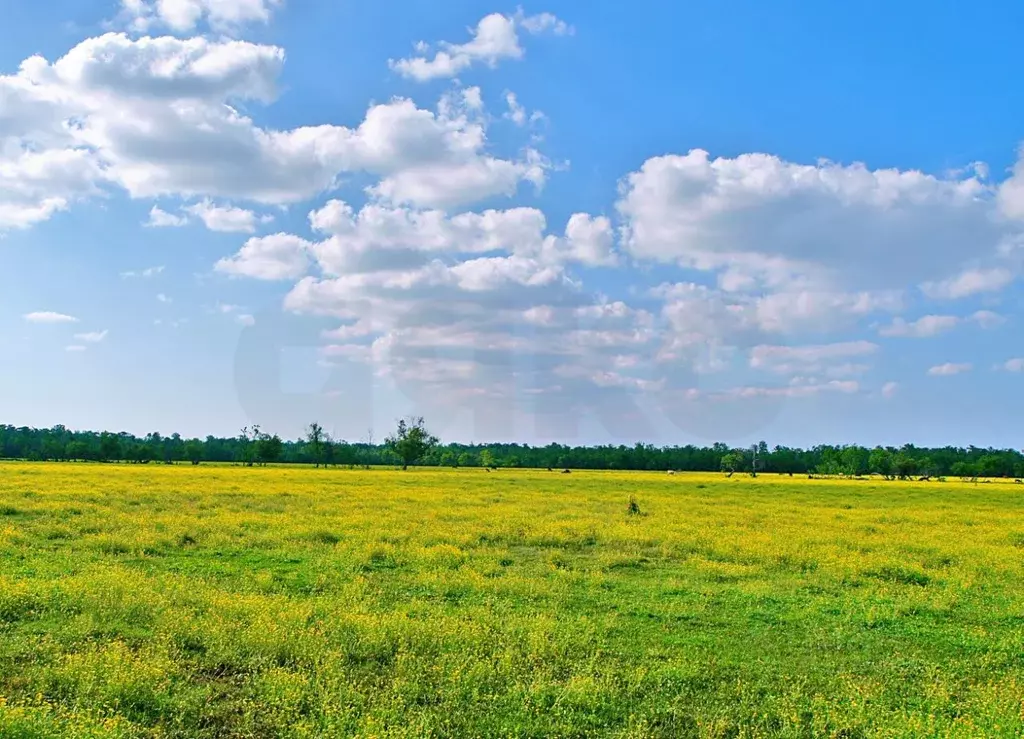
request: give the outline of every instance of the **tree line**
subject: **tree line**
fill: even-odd
[[[575,446],[554,443],[546,445],[441,443],[426,430],[423,419],[402,420],[394,433],[382,442],[334,440],[318,423],[311,424],[303,438],[288,441],[250,425],[233,437],[184,438],[178,434],[167,436],[154,432],[141,437],[127,433],[74,431],[59,425],[44,429],[0,425],[0,458],[48,461],[86,461],[128,463],[233,463],[250,466],[283,463],[325,466],[423,465],[452,467],[609,469],[620,470],[759,472],[790,474],[859,475],[876,474],[892,479],[916,476],[995,477],[1024,478],[1024,455],[1019,450],[970,447],[923,448],[912,445],[870,448],[856,445],[819,445],[806,449],[761,443],[750,449],[736,449],[720,442],[709,446],[655,446],[650,444]]]

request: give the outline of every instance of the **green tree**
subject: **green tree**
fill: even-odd
[[[186,442],[184,448],[185,458],[189,460],[192,465],[198,465],[203,457],[204,448],[202,443],[197,439],[191,439]]]
[[[483,449],[480,454],[480,465],[486,468],[495,468],[497,465],[497,461],[493,452],[489,449]]]
[[[732,451],[723,455],[721,459],[721,471],[726,473],[730,476],[744,467],[745,463],[745,457],[740,451]]]
[[[424,419],[420,417],[415,417],[408,420],[400,420],[395,433],[388,437],[385,442],[385,447],[394,454],[401,462],[404,471],[410,464],[414,464],[438,443],[438,439],[426,430]]]
[[[855,445],[844,448],[841,454],[841,464],[844,471],[847,475],[854,476],[858,476],[866,474],[870,468],[870,454],[867,449]]]
[[[115,461],[121,458],[122,453],[120,440],[118,436],[109,432],[103,432],[100,436],[99,452],[101,461]]]
[[[971,480],[977,480],[978,474],[978,470],[976,465],[965,461],[958,461],[953,464],[950,471],[952,475],[959,477],[964,481]]]
[[[257,451],[256,447],[257,443],[261,437],[261,431],[258,424],[253,424],[251,427],[247,426],[242,428],[241,432],[238,438],[239,448],[239,461],[246,466],[252,467],[256,460],[256,455]]]
[[[893,460],[892,453],[887,449],[881,447],[877,447],[869,454],[869,467],[871,472],[881,475],[886,479],[892,479],[893,475]]]
[[[325,433],[322,426],[318,422],[314,422],[309,425],[306,434],[306,439],[307,447],[314,461],[316,468],[319,468],[323,458],[324,448]]]
[[[281,438],[277,435],[270,435],[265,433],[260,435],[256,443],[256,457],[261,465],[266,466],[266,464],[275,462],[279,460],[283,451],[283,443]]]

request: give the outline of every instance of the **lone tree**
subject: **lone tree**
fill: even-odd
[[[395,433],[387,437],[385,444],[386,448],[396,455],[401,461],[403,471],[411,464],[414,464],[439,442],[438,438],[430,434],[426,428],[423,417],[415,417],[408,420],[400,420]]]
[[[721,461],[721,471],[726,472],[729,478],[735,473],[744,467],[745,460],[742,452],[736,451],[732,451],[722,456]]]
[[[307,430],[306,439],[309,450],[313,458],[316,468],[319,468],[324,452],[325,433],[321,425],[313,421],[309,426]]]

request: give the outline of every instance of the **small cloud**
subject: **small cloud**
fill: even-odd
[[[158,293],[156,297],[157,300],[162,303],[171,303],[172,299],[162,293]]]
[[[979,310],[970,316],[969,320],[974,322],[984,329],[991,329],[999,326],[1005,323],[1007,319],[1003,316],[992,311],[986,310]]]
[[[90,332],[75,334],[74,338],[80,341],[91,343],[98,343],[103,341],[108,334],[108,330],[104,330],[100,332]]]
[[[1000,291],[1012,282],[1014,277],[1010,271],[1004,268],[994,268],[990,269],[975,269],[967,270],[955,277],[939,282],[928,282],[921,285],[921,290],[926,296],[936,299],[957,299],[971,296],[976,294]]]
[[[889,398],[894,397],[898,390],[899,386],[896,382],[891,381],[884,384],[881,391],[884,398]]]
[[[27,313],[23,316],[25,320],[34,323],[76,323],[79,319],[70,315],[49,311]]]
[[[1008,372],[1024,372],[1024,358],[1013,358],[1000,365],[997,365],[997,369],[1001,369]]]
[[[136,278],[150,278],[163,272],[165,268],[161,264],[161,266],[150,267],[139,271],[128,271],[120,273],[121,278],[125,279]]]
[[[509,109],[505,116],[518,126],[523,126],[527,121],[527,115],[524,107],[518,102],[516,94],[512,92],[506,92],[505,98]]]
[[[892,323],[879,329],[879,334],[886,337],[902,337],[921,338],[932,337],[956,327],[960,321],[959,317],[947,315],[927,315],[909,323],[901,318],[895,318]]]
[[[255,320],[253,316],[249,314],[239,314],[236,318],[237,322],[244,326],[251,326],[255,324]]]
[[[82,345],[70,345],[66,347],[66,351],[75,353],[76,352],[82,352],[86,351],[86,346]]]
[[[188,225],[188,220],[185,216],[175,215],[165,211],[154,205],[149,212],[149,220],[143,224],[146,227],[156,228],[173,227],[182,227]]]
[[[945,363],[945,364],[934,366],[929,369],[927,373],[930,376],[952,376],[971,371],[973,367],[971,363]]]

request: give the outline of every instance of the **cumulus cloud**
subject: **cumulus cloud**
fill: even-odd
[[[541,188],[551,165],[541,153],[528,147],[515,159],[490,154],[478,90],[463,90],[456,105],[449,94],[436,111],[420,108],[410,100],[396,99],[370,107],[357,127],[327,124],[280,130],[259,127],[242,110],[241,104],[273,102],[285,52],[278,47],[224,39],[132,38],[119,32],[82,41],[53,64],[38,56],[26,60],[17,73],[0,78],[0,228],[27,227],[109,187],[122,187],[133,198],[177,197],[203,199],[197,217],[223,224],[225,214],[212,212],[211,199],[283,204],[304,200],[334,187],[340,174],[365,172],[378,180],[369,193],[376,199],[425,207],[451,207],[494,196],[514,194],[522,181]],[[155,207],[150,214],[151,226],[181,226],[188,217]]]
[[[257,22],[265,24],[269,21],[273,10],[283,4],[283,0],[121,0],[120,20],[126,23],[132,31],[145,32],[159,25],[177,32],[191,32],[204,20],[212,29],[223,32],[235,31],[245,24]]]
[[[305,274],[309,266],[309,251],[312,245],[307,241],[291,234],[280,233],[261,237],[254,237],[249,239],[236,255],[219,260],[215,266],[215,270],[229,275],[249,277],[262,280],[277,280],[296,279]]]
[[[514,15],[490,14],[481,19],[474,28],[468,30],[472,38],[468,42],[457,44],[442,41],[433,57],[419,56],[389,61],[389,66],[403,76],[422,82],[440,78],[451,78],[477,64],[483,64],[494,69],[500,61],[520,59],[524,56],[518,33],[520,29],[530,34],[538,34],[548,32],[558,35],[566,35],[572,32],[571,27],[549,12],[527,17],[520,12]],[[429,45],[420,41],[416,46],[418,51],[424,54],[429,51]]]
[[[217,232],[232,232],[253,233],[256,229],[258,223],[267,223],[272,221],[273,217],[268,215],[259,216],[253,211],[227,205],[219,206],[215,205],[209,200],[205,200],[187,207],[183,210],[200,219],[209,230]]]
[[[891,381],[884,384],[881,390],[883,397],[887,398],[891,398],[895,396],[898,391],[899,387],[899,383]]]
[[[1008,372],[1024,372],[1024,358],[1012,358],[997,367]]]
[[[929,369],[927,374],[931,376],[951,376],[968,372],[972,370],[973,365],[969,363],[947,363],[935,366]]]
[[[153,206],[150,211],[148,221],[144,223],[145,226],[154,228],[173,227],[182,227],[188,224],[188,219],[186,217],[166,212],[157,206]]]
[[[666,155],[650,159],[623,180],[618,208],[624,220],[623,239],[626,250],[634,256],[716,273],[724,290],[791,286],[864,290],[903,289],[908,283],[945,278],[987,246],[993,255],[1005,232],[991,217],[992,190],[975,176],[948,179],[910,170],[871,170],[861,164],[845,165],[828,162],[797,164],[766,154],[746,154],[731,158],[713,158],[704,150],[693,150],[684,155]]]
[[[51,311],[42,311],[29,313],[24,315],[25,320],[32,323],[48,324],[67,323],[76,323],[79,319],[69,315]]]

